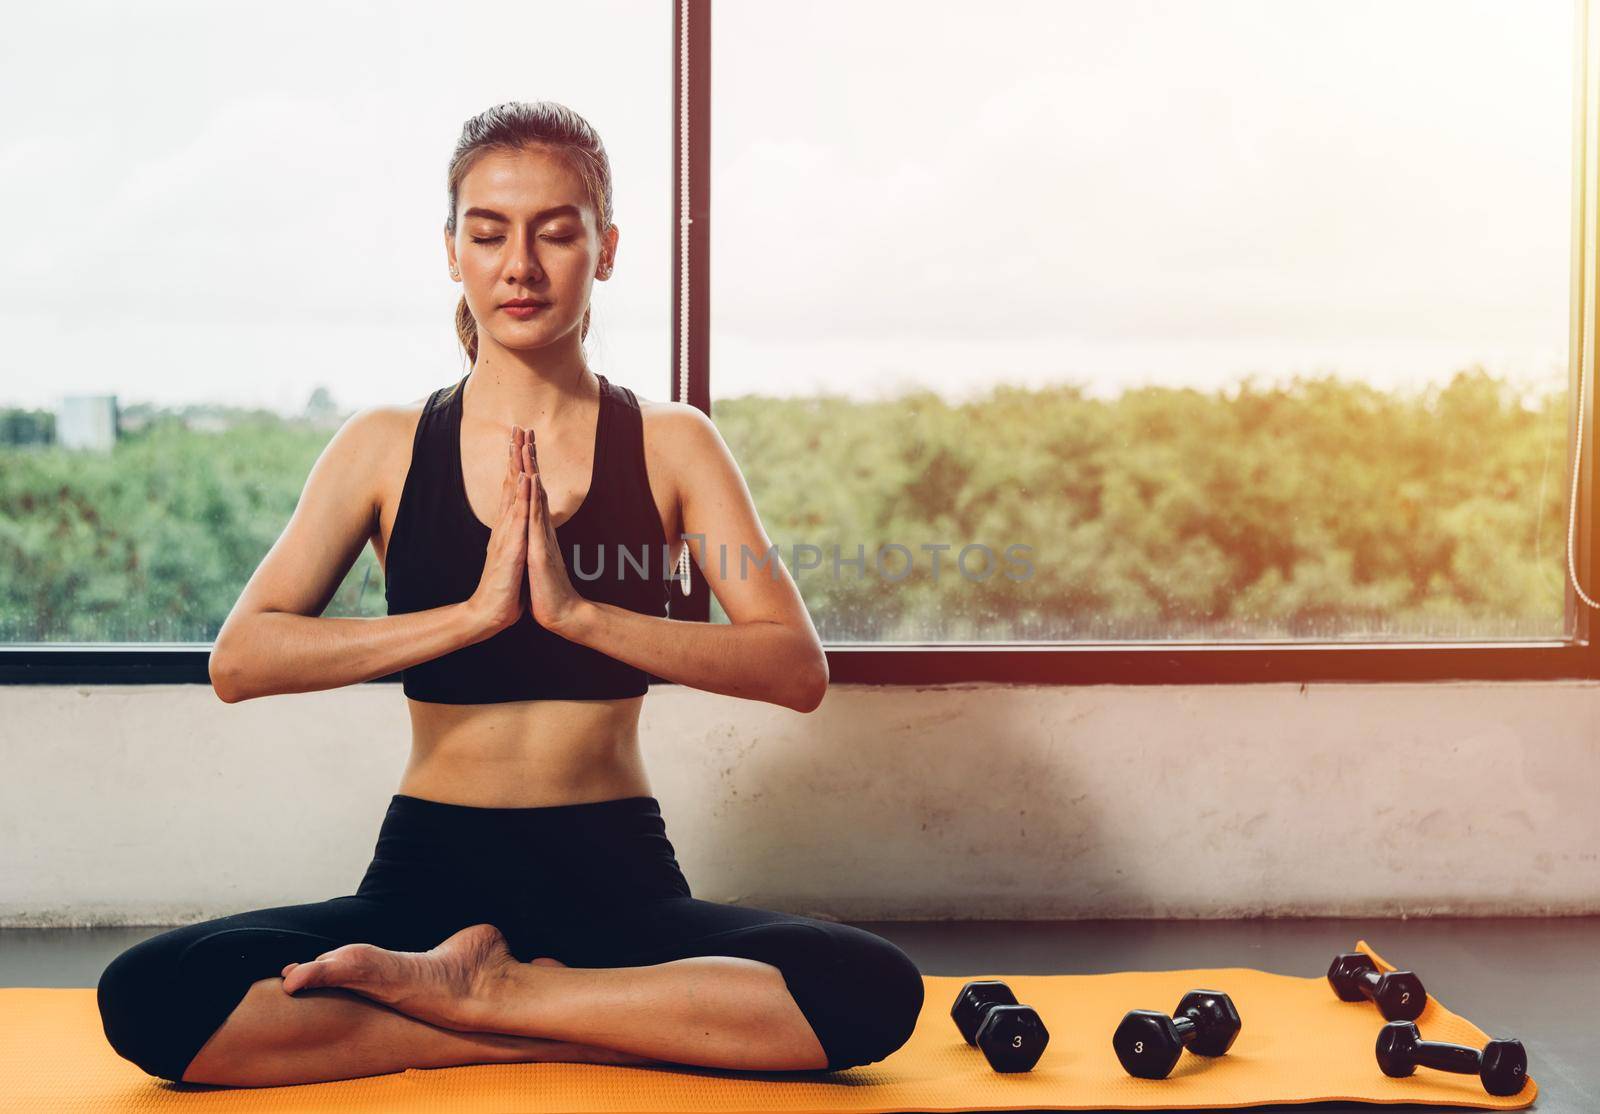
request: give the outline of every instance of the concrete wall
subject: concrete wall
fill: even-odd
[[[641,728],[646,760],[681,864],[698,897],[842,919],[1170,917],[1405,914],[1563,914],[1600,912],[1600,749],[1595,746],[1599,684],[1581,682],[1477,684],[873,688],[837,685],[812,715],[665,685],[647,697]],[[222,705],[205,686],[22,686],[0,689],[0,925],[172,924],[354,892],[404,762],[410,728],[398,686],[365,686]]]

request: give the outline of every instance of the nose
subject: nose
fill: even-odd
[[[509,237],[505,268],[505,277],[510,282],[522,284],[533,284],[543,277],[539,266],[535,249],[535,232],[531,229],[526,229]]]

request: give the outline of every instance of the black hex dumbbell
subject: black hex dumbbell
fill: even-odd
[[[1030,1070],[1036,1064],[1049,1040],[1048,1032],[1034,1008],[1020,1004],[1005,982],[997,980],[975,980],[964,984],[952,1007],[951,1015],[966,1042],[982,1050],[991,1067],[998,1072],[1022,1072]]]
[[[1132,1010],[1127,1013],[1113,1035],[1113,1047],[1122,1065],[1130,1075],[1150,1079],[1166,1078],[1178,1061],[1185,1046],[1193,1053],[1214,1057],[1226,1054],[1243,1026],[1238,1011],[1227,994],[1209,990],[1194,990],[1184,995],[1172,1017],[1153,1010]]]
[[[1459,1074],[1478,1074],[1487,1093],[1498,1096],[1516,1095],[1525,1087],[1527,1075],[1526,1051],[1520,1041],[1513,1039],[1492,1039],[1481,1052],[1471,1047],[1421,1039],[1417,1026],[1409,1021],[1395,1021],[1382,1026],[1376,1042],[1376,1054],[1379,1066],[1386,1075],[1398,1078],[1411,1076],[1418,1065]]]
[[[1389,1021],[1414,1021],[1425,1009],[1427,998],[1424,987],[1416,975],[1409,971],[1380,972],[1373,960],[1363,953],[1355,952],[1336,955],[1329,968],[1326,978],[1341,1000],[1355,1003],[1369,998],[1378,1006],[1382,1015]]]

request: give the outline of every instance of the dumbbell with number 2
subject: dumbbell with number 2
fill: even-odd
[[[1521,1041],[1509,1038],[1492,1040],[1481,1050],[1466,1046],[1423,1040],[1416,1025],[1409,1021],[1395,1021],[1382,1026],[1376,1044],[1376,1056],[1381,1070],[1387,1075],[1398,1078],[1411,1076],[1418,1065],[1459,1074],[1478,1074],[1487,1094],[1499,1096],[1520,1094],[1527,1082],[1527,1056]]]
[[[1355,1003],[1370,998],[1378,1007],[1383,1017],[1389,1021],[1409,1021],[1417,1019],[1426,1007],[1427,995],[1422,983],[1414,973],[1407,971],[1380,972],[1375,962],[1360,951],[1337,955],[1329,966],[1327,980],[1341,1000]]]

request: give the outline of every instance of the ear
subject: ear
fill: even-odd
[[[455,241],[448,228],[444,227],[443,232],[447,261],[447,274],[459,270],[455,249]]]
[[[614,223],[602,239],[601,258],[610,262],[609,270],[614,270],[616,261],[616,253],[619,236],[619,227]]]

